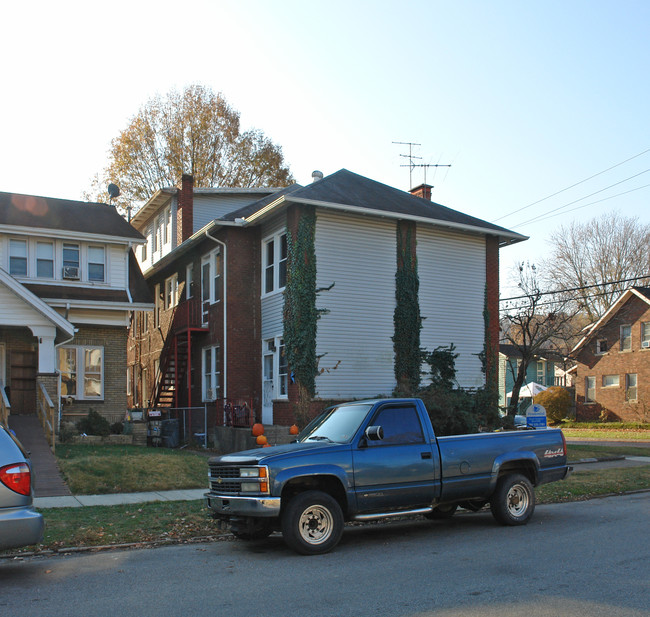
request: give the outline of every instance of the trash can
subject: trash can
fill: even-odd
[[[161,421],[163,422],[161,428],[163,447],[174,448],[178,447],[180,442],[179,435],[179,423],[178,419],[170,419]]]

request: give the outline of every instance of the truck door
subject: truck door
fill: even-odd
[[[367,441],[363,437],[353,450],[354,478],[358,512],[384,511],[430,505],[439,490],[439,474],[437,454],[426,439],[417,409],[413,404],[396,404],[379,407],[368,425],[383,427],[384,438],[379,441]]]

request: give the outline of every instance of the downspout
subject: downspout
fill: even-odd
[[[227,399],[227,366],[228,360],[227,337],[227,245],[223,242],[214,237],[209,234],[209,230],[205,230],[206,237],[218,244],[223,248],[223,331],[223,345],[224,349],[223,354],[223,398]]]

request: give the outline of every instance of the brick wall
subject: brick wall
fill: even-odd
[[[641,322],[650,322],[650,308],[647,303],[636,297],[632,297],[617,312],[593,337],[579,352],[575,385],[576,391],[576,416],[578,420],[596,420],[602,415],[611,420],[636,421],[650,421],[650,349],[641,348]],[[626,402],[626,374],[637,374],[637,402]],[[620,351],[620,325],[631,325],[631,351]],[[596,378],[595,403],[585,403],[585,386],[588,375]],[[603,375],[619,375],[619,386],[603,387]],[[608,351],[603,354],[596,354],[596,340],[607,339]]]
[[[498,373],[499,323],[499,249],[498,238],[491,236],[486,236],[486,307],[487,313],[486,336],[486,384],[490,384],[494,389],[498,391]]]

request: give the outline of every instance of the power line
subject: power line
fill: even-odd
[[[647,275],[607,282],[599,283],[583,286],[539,293],[538,296],[552,295],[595,288],[598,287],[602,287],[639,280],[650,279],[650,274]],[[519,296],[500,299],[500,302],[529,298],[531,294],[525,294]]]
[[[614,165],[591,176],[569,186],[554,193],[529,204],[510,213],[504,215],[494,220],[493,222],[497,222],[501,220],[547,200],[575,187],[626,163],[647,153],[650,152],[650,148],[643,151],[625,160]]]
[[[593,196],[642,175],[646,173],[650,172],[650,168],[645,170],[627,178],[580,198],[544,213],[533,218],[513,226],[513,228],[519,227],[535,221],[543,217],[548,217],[548,215],[563,209],[578,202]]]

